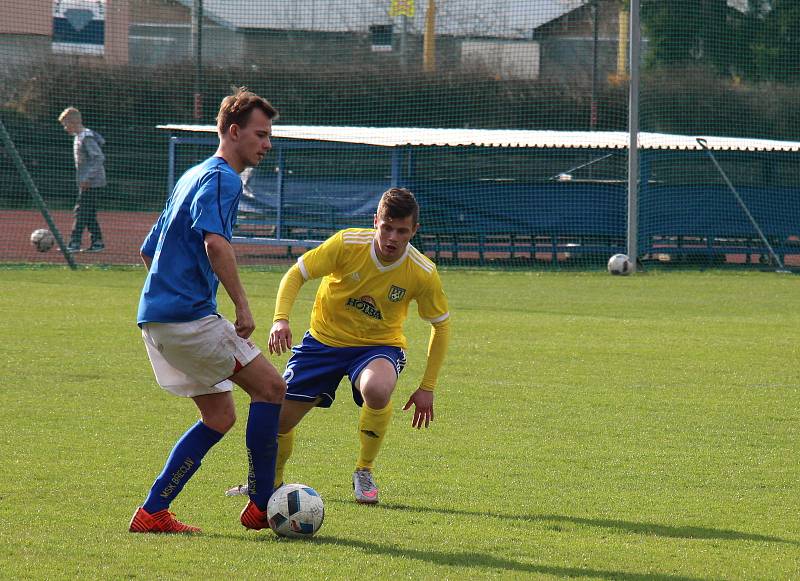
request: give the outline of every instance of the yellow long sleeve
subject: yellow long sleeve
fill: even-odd
[[[450,337],[450,317],[443,321],[433,324],[429,341],[426,366],[420,388],[427,391],[434,391],[438,375],[444,361]]]
[[[289,315],[301,288],[305,280],[296,262],[286,273],[281,280],[277,294],[273,322],[280,320],[289,320]]]

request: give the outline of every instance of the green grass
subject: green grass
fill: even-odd
[[[142,270],[0,270],[2,320],[0,414],[0,578],[257,579],[392,578],[787,579],[800,578],[800,366],[800,278],[762,273],[658,273],[623,279],[600,274],[445,271],[443,276],[453,311],[453,340],[437,394],[435,425],[428,431],[411,430],[409,415],[398,411],[422,374],[428,326],[413,316],[408,325],[410,363],[395,395],[396,414],[376,471],[383,501],[377,508],[352,503],[349,480],[355,458],[357,410],[344,388],[332,409],[314,411],[301,426],[287,477],[316,487],[326,500],[326,522],[312,541],[288,541],[244,530],[237,522],[242,500],[223,497],[224,487],[241,481],[245,464],[243,445],[247,398],[237,391],[240,421],[213,452],[173,506],[180,518],[205,528],[199,537],[130,535],[126,527],[177,437],[197,418],[192,405],[157,388],[134,320]],[[244,276],[260,327],[255,338],[263,346],[280,273],[248,271]],[[296,306],[294,332],[303,332],[314,293],[305,287]]]

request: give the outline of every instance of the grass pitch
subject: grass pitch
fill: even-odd
[[[280,579],[391,578],[800,579],[800,458],[799,277],[757,273],[658,273],[622,279],[601,274],[446,271],[443,275],[453,314],[453,338],[437,394],[435,423],[429,431],[410,429],[410,414],[399,411],[422,374],[429,326],[411,316],[409,362],[396,394],[393,424],[376,470],[383,503],[373,508],[354,504],[349,479],[355,462],[357,411],[344,385],[332,409],[314,411],[301,426],[286,478],[314,486],[326,500],[326,522],[311,541],[289,541],[245,530],[237,522],[244,500],[223,497],[225,487],[242,481],[245,469],[244,437],[247,397],[237,391],[240,421],[212,452],[172,508],[180,518],[205,530],[197,537],[128,534],[127,525],[177,437],[197,418],[192,405],[157,388],[134,319],[143,270],[0,270],[2,389],[0,393],[0,577],[19,579],[128,578]],[[280,273],[249,271],[243,276],[260,326],[254,338],[263,347]],[[306,327],[314,290],[307,284],[295,308],[293,330],[297,339]]]

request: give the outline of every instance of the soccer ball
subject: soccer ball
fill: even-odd
[[[320,495],[311,487],[301,484],[286,484],[277,489],[269,499],[267,510],[268,521],[272,529],[277,535],[286,537],[305,538],[313,536],[321,527],[324,517],[324,506]]]
[[[608,262],[607,268],[609,273],[613,275],[629,275],[633,270],[633,265],[629,257],[625,254],[616,254],[611,256]]]
[[[55,243],[55,237],[48,229],[38,229],[31,233],[30,240],[31,244],[40,252],[46,252],[50,250]]]

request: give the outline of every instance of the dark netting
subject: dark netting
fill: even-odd
[[[33,0],[0,4],[0,119],[5,130],[0,155],[0,261],[8,263],[65,263],[59,248],[80,236],[76,263],[136,264],[139,246],[181,172],[215,151],[214,117],[221,98],[243,85],[269,99],[280,111],[271,153],[257,168],[247,170],[235,241],[241,262],[258,264],[289,260],[342,227],[370,225],[378,196],[391,185],[409,186],[422,202],[422,228],[413,243],[442,264],[594,268],[628,247],[628,137],[630,2],[617,0],[397,0],[373,1],[251,0]],[[797,10],[792,2],[776,0],[641,0],[641,62],[637,62],[640,128],[638,213],[633,222],[640,259],[667,264],[761,264],[772,261],[767,243],[779,259],[793,265],[800,212],[797,185],[800,57]],[[68,106],[76,107],[102,150],[106,182],[79,199],[72,139],[57,120]],[[29,242],[32,231],[50,229],[58,238],[50,251],[40,252]],[[709,154],[693,139],[704,136],[735,190],[736,196]],[[95,212],[104,247],[100,252],[85,252],[97,235],[92,219]]]

